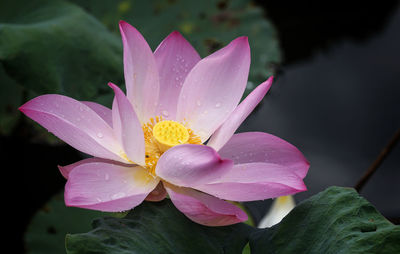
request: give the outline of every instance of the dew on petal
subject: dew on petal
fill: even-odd
[[[99,132],[98,134],[97,132],[97,137],[99,138],[103,138],[104,134],[103,136],[103,133]]]
[[[164,110],[161,112],[164,117],[168,117],[169,116],[169,112],[165,110]]]
[[[104,177],[104,178],[107,182],[110,178],[109,174],[106,173]]]
[[[221,103],[216,103],[215,106],[217,108],[221,107]]]
[[[201,101],[199,100],[197,100],[196,103],[197,106],[201,106]]]
[[[111,199],[113,200],[125,197],[127,195],[123,192],[119,192],[115,194],[113,195],[112,195]]]

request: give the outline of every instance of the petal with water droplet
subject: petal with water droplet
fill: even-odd
[[[165,106],[157,108],[158,116],[164,110],[169,111],[169,119],[175,119],[177,103],[177,99],[181,90],[183,81],[186,79],[187,74],[200,59],[200,57],[194,48],[184,39],[182,35],[175,31],[165,38],[160,44],[154,53],[158,69],[160,80],[160,92],[159,101]]]
[[[156,109],[153,102],[158,100],[159,92],[159,76],[154,56],[146,41],[138,30],[137,30],[129,24],[123,21],[120,21],[120,28],[123,44],[124,73],[128,99],[132,103],[140,121],[144,123],[154,116]]]
[[[262,99],[268,91],[272,85],[273,77],[270,77],[268,80],[261,84],[246,97],[239,105],[229,116],[227,120],[223,123],[211,137],[207,145],[212,147],[218,151],[232,136],[241,124],[248,116],[254,109]]]
[[[224,226],[246,221],[248,217],[247,217],[246,213],[236,206],[223,200],[217,198],[204,193],[199,192],[195,190],[187,188],[178,187],[168,184],[170,185],[166,185],[167,191],[174,205],[191,220],[197,223],[208,226]]]
[[[22,112],[40,124],[55,135],[73,147],[83,152],[97,157],[122,161],[124,160],[118,155],[121,147],[110,126],[107,122],[88,106],[83,103],[68,97],[60,95],[42,95],[31,100],[19,108]],[[60,107],[55,107],[56,103]]]
[[[230,160],[222,160],[213,148],[201,145],[185,144],[173,147],[166,151],[160,158],[157,164],[156,170],[156,174],[167,181],[178,186],[191,187],[218,180],[221,176],[233,166],[233,162]]]
[[[235,164],[239,164],[248,163],[252,161],[257,162],[261,162],[277,164],[291,170],[299,176],[299,177],[304,178],[308,172],[309,164],[307,160],[304,156],[295,146],[280,138],[270,134],[259,132],[246,132],[233,135],[229,141],[219,150],[219,153],[222,158],[227,158],[233,160]]]
[[[267,199],[285,195],[291,195],[306,190],[303,179],[290,169],[277,164],[265,163],[247,163],[233,166],[230,170],[225,173],[222,177],[214,182],[194,187],[201,191],[225,200],[240,201],[251,201]]]
[[[108,161],[93,161],[85,161],[77,165],[69,173],[68,180],[65,189],[65,202],[67,206],[72,206],[103,211],[113,212],[129,210],[141,203],[152,190],[156,187],[159,182],[159,178],[155,178],[148,174],[147,170],[139,166],[130,166],[125,164]]]
[[[183,121],[187,120],[189,127],[193,130],[195,134],[199,136],[204,143],[210,136],[227,118],[237,105],[243,94],[247,81],[250,64],[250,49],[246,37],[239,37],[224,48],[205,58],[198,62],[189,73],[186,78],[182,88],[181,95],[178,100],[176,121]],[[205,135],[199,135],[199,130],[205,131]],[[219,107],[215,107],[219,103],[221,103]],[[209,113],[203,114],[204,110]]]
[[[113,120],[113,127],[117,137],[121,143],[123,147],[125,153],[130,160],[137,164],[141,165],[145,165],[145,151],[144,136],[142,128],[139,120],[131,104],[123,93],[115,84],[109,83],[110,87],[112,87],[115,93],[115,98],[113,104],[112,114]]]

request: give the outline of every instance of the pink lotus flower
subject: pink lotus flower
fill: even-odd
[[[175,206],[189,218],[198,223],[211,226],[229,225],[247,220],[247,216],[240,208],[224,200],[247,201],[266,199],[291,194],[306,190],[303,180],[310,166],[301,153],[292,145],[283,140],[269,134],[259,132],[233,133],[262,99],[272,85],[272,77],[260,85],[242,102],[238,105],[246,86],[250,63],[250,48],[246,37],[239,37],[220,50],[203,59],[178,32],[171,33],[153,53],[141,34],[126,22],[120,21],[124,50],[124,65],[127,96],[114,84],[108,84],[116,92],[111,110],[94,102],[83,102],[61,95],[42,95],[21,106],[21,111],[73,147],[94,157],[60,168],[61,172],[66,179],[65,196],[65,205],[111,212],[131,209],[146,200],[157,201],[164,199],[167,193]]]

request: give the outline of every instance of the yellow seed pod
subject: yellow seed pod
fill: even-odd
[[[186,144],[189,139],[189,133],[186,127],[179,123],[174,121],[167,120],[163,121],[157,123],[153,128],[153,136],[157,142],[160,149],[163,152],[172,147],[181,144]]]

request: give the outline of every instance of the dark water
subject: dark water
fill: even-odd
[[[375,159],[394,133],[400,126],[400,8],[396,8],[392,15],[384,16],[387,20],[380,31],[360,41],[353,38],[342,38],[329,46],[315,51],[305,60],[298,61],[290,59],[290,63],[284,64],[280,73],[269,94],[257,111],[248,118],[239,131],[264,131],[283,138],[297,146],[305,155],[312,165],[306,180],[308,191],[294,196],[298,202],[332,185],[343,186],[354,186],[363,173]],[[398,144],[389,156],[364,188],[361,193],[387,217],[396,218],[400,217],[400,147]],[[251,204],[257,218],[266,208],[267,202]]]

